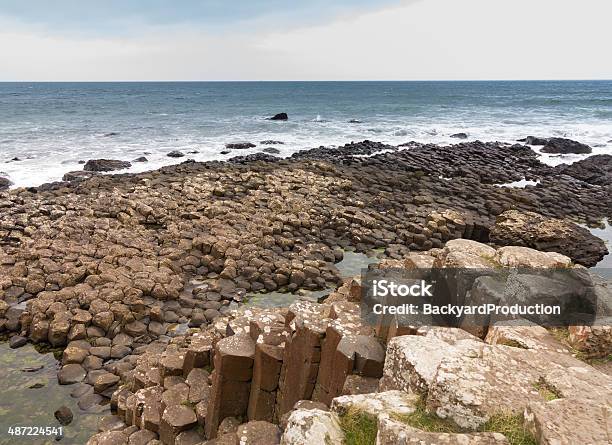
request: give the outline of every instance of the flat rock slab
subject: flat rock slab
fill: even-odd
[[[286,427],[280,441],[281,445],[330,444],[342,444],[344,441],[344,434],[340,426],[338,416],[334,413],[324,411],[317,409],[307,410],[299,409],[292,412],[289,417]]]
[[[62,367],[58,374],[58,380],[59,384],[64,385],[68,385],[78,383],[84,380],[87,375],[86,371],[81,365],[77,364],[69,364]]]

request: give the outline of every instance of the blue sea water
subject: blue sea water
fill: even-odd
[[[591,145],[596,153],[612,153],[612,81],[553,81],[475,82],[178,82],[106,83],[0,83],[0,172],[18,186],[29,186],[60,179],[65,172],[83,169],[78,161],[94,158],[132,159],[145,155],[150,162],[133,166],[129,171],[142,171],[192,158],[198,160],[225,159],[235,155],[262,151],[261,141],[271,139],[283,141],[284,145],[275,145],[285,157],[298,150],[367,139],[396,144],[413,140],[421,142],[456,143],[449,135],[463,131],[473,140],[512,142],[527,135],[568,137]],[[247,140],[258,145],[253,149],[221,155],[225,143]],[[172,150],[197,151],[181,159],[170,158],[165,155]],[[290,119],[286,122],[270,121],[265,118],[286,111]],[[544,157],[550,163],[571,162],[581,157]]]

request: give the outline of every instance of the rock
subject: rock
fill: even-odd
[[[174,445],[178,434],[191,428],[197,425],[197,419],[194,411],[189,407],[182,405],[174,405],[168,407],[165,409],[161,418],[160,429],[160,440],[165,444]]]
[[[133,160],[132,162],[137,162],[139,163],[148,162],[148,159],[146,157],[142,156],[140,157],[139,157]]]
[[[216,345],[214,360],[214,370],[212,388],[207,410],[206,425],[206,437],[215,438],[220,421],[227,417],[241,417],[246,414],[248,407],[251,382],[253,371],[253,365],[255,354],[255,344],[249,335],[243,334],[238,334],[220,340]]]
[[[550,138],[541,150],[541,152],[545,153],[564,154],[589,154],[593,151],[588,145],[577,142],[569,139],[561,138]]]
[[[83,169],[84,171],[95,172],[102,172],[125,169],[131,167],[131,163],[126,161],[103,159],[95,159],[93,160],[88,160]]]
[[[518,142],[523,142],[529,145],[533,145],[542,146],[547,144],[549,140],[549,139],[545,138],[541,138],[532,136],[527,136],[526,138],[520,139],[519,138]]]
[[[9,347],[12,349],[16,349],[22,347],[26,345],[28,341],[27,338],[21,336],[15,335],[16,336],[12,336],[9,340]]]
[[[60,385],[68,385],[80,382],[84,380],[87,374],[84,368],[79,364],[69,364],[62,367],[58,373],[58,381]]]
[[[279,154],[280,152],[281,151],[277,149],[272,147],[267,147],[262,150],[263,152],[271,154]]]
[[[344,434],[340,426],[338,416],[334,413],[315,409],[309,410],[299,409],[291,412],[287,424],[280,441],[281,445],[328,444],[340,444],[344,443]]]
[[[359,395],[343,396],[334,398],[331,405],[331,411],[341,416],[345,415],[352,410],[368,414],[373,417],[386,416],[388,417],[408,415],[414,412],[419,400],[419,396],[415,394],[410,394],[403,391],[392,390],[376,393]]]
[[[120,431],[126,428],[127,426],[123,420],[119,417],[115,415],[108,415],[101,418],[98,423],[98,431],[102,432],[107,431]]]
[[[559,253],[586,267],[591,267],[597,264],[608,252],[604,242],[590,233],[588,230],[570,222],[552,218],[548,218],[533,212],[522,212],[515,210],[510,210],[500,214],[490,232],[490,241],[501,246],[507,245],[528,247],[542,251]],[[556,257],[559,261],[563,262],[562,257]]]
[[[608,403],[595,403],[578,399],[558,399],[547,402],[533,402],[528,405],[525,412],[526,427],[533,434],[538,444],[598,444],[610,443],[611,438],[609,430],[606,426],[608,420],[612,414],[612,409]]]
[[[232,149],[245,149],[252,148],[256,147],[256,145],[252,143],[248,142],[239,142],[235,143],[229,143],[225,145],[226,148],[231,150]]]
[[[457,133],[450,135],[451,138],[466,139],[468,138],[468,134],[463,132],[459,132],[461,133]]]
[[[495,259],[499,264],[505,267],[516,268],[566,268],[572,266],[572,260],[568,257],[555,252],[542,252],[531,248],[515,246],[507,246],[498,249]]]
[[[72,422],[73,418],[73,414],[71,410],[67,407],[63,406],[61,407],[55,411],[54,415],[57,420],[58,420],[60,424],[65,426],[70,424]]]
[[[172,151],[167,154],[167,157],[176,158],[184,157],[185,155],[181,151],[175,150],[176,151]]]
[[[503,434],[497,433],[458,433],[428,432],[417,429],[410,426],[405,423],[387,417],[381,416],[378,421],[378,428],[376,444],[379,445],[391,444],[398,445],[409,445],[413,444],[426,445],[508,445],[510,444]]]
[[[70,171],[72,172],[65,173],[62,178],[63,181],[74,181],[85,180],[97,175],[98,173],[99,172],[89,171]]]
[[[8,178],[1,176],[0,177],[0,190],[5,190],[9,188],[12,183]]]
[[[119,377],[113,374],[109,373],[105,373],[96,379],[94,385],[94,393],[104,393],[107,389],[111,388],[119,383],[120,379]]]
[[[569,326],[568,330],[569,335],[567,340],[570,346],[579,351],[585,356],[592,359],[604,359],[612,354],[612,317],[601,317],[596,320],[596,324],[589,326]]]
[[[288,120],[288,116],[287,113],[281,112],[283,113],[279,113],[268,119],[271,120],[279,120],[284,121]]]
[[[563,175],[568,175],[579,180],[592,184],[604,186],[612,183],[612,155],[594,155],[568,165],[562,164],[555,167],[556,173]]]
[[[425,394],[435,378],[438,368],[444,359],[455,355],[466,354],[478,354],[483,345],[480,341],[468,339],[462,339],[455,341],[449,339],[445,341],[434,334],[426,336],[410,335],[395,337],[388,342],[383,375],[380,384],[380,391],[397,390]]]
[[[236,434],[242,443],[252,445],[274,445],[280,443],[281,432],[278,426],[268,422],[262,421],[251,421],[238,427],[236,431]]]
[[[276,140],[265,140],[260,142],[261,145],[283,145],[284,143],[284,142]]]

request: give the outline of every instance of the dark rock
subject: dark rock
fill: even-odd
[[[466,139],[468,138],[468,134],[463,132],[459,132],[461,133],[457,133],[450,135],[451,138]]]
[[[16,349],[22,347],[26,345],[28,341],[27,338],[20,336],[16,335],[12,337],[11,337],[9,341],[9,345],[11,349]]]
[[[173,151],[172,151],[166,155],[169,157],[176,158],[184,157],[185,155],[181,152],[177,150]]]
[[[96,159],[92,160],[88,160],[84,167],[84,171],[102,172],[118,170],[125,169],[131,167],[131,163],[126,161],[117,160],[101,159]]]
[[[252,148],[256,147],[256,145],[252,143],[248,142],[240,142],[236,143],[229,143],[224,146],[228,149],[245,149]]]
[[[56,410],[54,414],[55,418],[59,421],[60,424],[65,426],[70,424],[72,422],[73,418],[73,414],[71,410],[67,407],[63,406]]]
[[[148,162],[148,159],[146,157],[142,156],[137,158],[132,162]]]
[[[58,381],[60,385],[68,385],[81,382],[84,380],[87,374],[85,370],[81,365],[77,364],[69,364],[62,367],[58,374]]]
[[[72,171],[63,175],[62,181],[76,181],[88,179],[98,174],[97,172],[89,171]]]
[[[588,145],[575,141],[569,139],[561,138],[550,138],[546,144],[540,151],[544,153],[563,154],[588,154],[592,152],[592,149]]]
[[[541,138],[533,136],[528,136],[525,138],[517,140],[519,142],[524,142],[525,144],[532,145],[540,146],[541,145],[545,145],[548,143],[549,139],[545,138]]]
[[[285,142],[274,140],[265,140],[260,142],[261,145],[283,145],[284,143]]]
[[[262,150],[263,152],[271,154],[279,154],[280,152],[281,151],[277,149],[272,147],[267,147]]]
[[[571,165],[564,164],[558,165],[555,169],[559,174],[568,175],[572,177],[588,183],[603,186],[612,184],[612,155],[594,155],[587,158],[571,164]]]
[[[351,119],[347,122],[350,123],[362,123],[362,121],[355,119]]]
[[[108,132],[110,133],[106,133],[102,136],[106,137],[110,137],[119,135],[119,133],[117,132]]]
[[[220,154],[225,155],[225,154],[229,154],[231,152],[228,150],[222,150],[220,153]]]
[[[284,121],[288,120],[288,116],[287,113],[281,112],[283,113],[279,113],[268,119],[271,120],[277,120]]]
[[[9,188],[12,183],[8,178],[0,176],[0,190],[4,190]]]

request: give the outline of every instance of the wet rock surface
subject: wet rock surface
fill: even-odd
[[[105,159],[97,159],[93,160],[90,160],[86,162],[83,168],[84,171],[97,172],[104,172],[123,169],[131,167],[131,163],[126,161]]]

